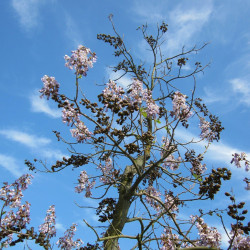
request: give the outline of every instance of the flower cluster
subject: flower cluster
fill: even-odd
[[[43,88],[38,92],[42,93],[43,94],[39,97],[47,96],[48,101],[50,97],[51,96],[57,96],[58,94],[59,87],[59,83],[56,81],[54,77],[50,77],[46,75],[44,75],[41,79],[44,84]]]
[[[80,176],[78,180],[78,184],[75,188],[75,190],[78,194],[79,193],[83,192],[83,190],[86,190],[85,197],[90,197],[92,195],[91,190],[94,186],[95,185],[95,181],[94,179],[91,183],[89,180],[89,178],[86,172],[87,171],[81,171]]]
[[[145,188],[146,195],[147,193],[145,200],[146,198],[146,202],[152,206],[150,207],[153,207],[157,212],[161,211],[161,207],[160,203],[155,200],[158,199],[159,201],[160,199],[161,193],[158,191],[152,186],[148,186],[146,190]],[[154,198],[151,198],[153,197],[157,198],[155,199]]]
[[[102,171],[103,175],[100,177],[100,181],[104,183],[105,184],[107,184],[111,182],[112,175],[111,171],[112,173],[113,165],[112,160],[110,157],[105,160],[105,164],[104,167],[101,163],[98,167]]]
[[[178,235],[174,234],[172,234],[170,230],[167,227],[166,229],[165,227],[164,232],[161,236],[161,243],[162,247],[159,249],[164,250],[174,250],[176,249],[175,245],[175,241],[179,240],[178,239]]]
[[[49,238],[51,238],[56,235],[55,220],[55,207],[53,204],[52,207],[51,205],[47,211],[46,216],[44,220],[44,223],[39,226],[39,232],[45,235]]]
[[[168,211],[168,212],[175,213],[173,212],[177,212],[179,211],[176,200],[174,197],[172,192],[165,192],[165,206]]]
[[[129,102],[133,105],[135,103],[141,104],[143,100],[143,94],[144,92],[143,87],[143,83],[137,79],[133,79],[133,81],[131,85],[130,86],[128,93],[128,98]]]
[[[96,62],[96,54],[90,51],[90,49],[83,46],[84,45],[79,45],[77,50],[72,51],[72,54],[70,58],[67,54],[64,58],[66,62],[65,65],[65,66],[72,70],[73,69],[75,69],[77,77],[78,76],[84,76],[88,75],[85,73],[88,71],[89,67],[92,68],[94,63]]]
[[[175,157],[174,158],[173,154],[169,154],[164,160],[162,166],[164,167],[168,167],[172,170],[176,170],[178,169],[180,164],[182,161],[181,157],[178,157],[176,160]],[[170,145],[169,139],[163,136],[162,139],[162,144],[163,142],[161,153],[160,153],[163,158],[167,151],[174,151],[174,147]]]
[[[248,172],[250,169],[250,162],[246,159],[247,157],[246,153],[242,152],[240,155],[237,153],[236,153],[232,155],[233,157],[231,161],[231,165],[233,163],[238,167],[236,168],[241,168],[241,166],[240,162],[243,161],[245,162],[245,170]]]
[[[144,93],[144,99],[146,103],[147,107],[146,112],[148,117],[150,117],[154,119],[156,119],[159,114],[159,107],[155,102],[152,97],[152,95],[151,91],[147,90]]]
[[[135,106],[141,105],[143,101],[145,101],[147,106],[146,110],[147,116],[152,118],[155,119],[159,113],[159,108],[158,106],[153,99],[151,91],[146,89],[145,91],[143,88],[143,83],[137,79],[133,79],[133,81],[128,91],[127,90],[128,95],[124,95],[125,91],[124,90],[121,86],[117,86],[115,82],[111,80],[107,83],[107,87],[103,90],[103,96],[111,102],[115,102],[115,104],[119,106],[120,110],[122,105],[121,105],[123,101],[126,101],[132,105]],[[108,108],[108,104],[106,104],[106,108]]]
[[[92,134],[88,129],[84,123],[80,120],[80,115],[76,108],[75,110],[73,103],[71,105],[67,99],[64,103],[64,107],[62,111],[62,119],[65,124],[66,122],[68,126],[69,125],[71,124],[71,126],[75,125],[77,127],[75,128],[70,130],[72,135],[72,137],[76,138],[77,141],[81,143],[88,139],[90,139]]]
[[[19,178],[12,184],[4,183],[5,184],[0,190],[0,198],[4,203],[2,209],[2,215],[6,214],[1,220],[1,227],[2,231],[6,231],[6,236],[8,239],[3,242],[4,246],[7,247],[12,241],[12,237],[13,237],[12,233],[8,233],[8,228],[17,228],[21,229],[25,228],[26,224],[30,223],[30,203],[26,202],[23,206],[21,202],[23,195],[22,191],[26,190],[29,184],[31,184],[31,179],[33,176],[29,174],[25,174]],[[16,208],[17,210],[15,213],[14,210],[10,210],[7,212],[3,209],[8,206],[11,208]]]
[[[27,189],[29,183],[30,185],[31,183],[31,178],[33,178],[33,176],[29,174],[25,174],[18,179],[12,184],[4,183],[5,185],[0,190],[0,200],[4,201],[5,205],[4,203],[5,206],[9,206],[12,208],[20,207],[21,205],[21,200],[23,196],[22,191]]]
[[[67,99],[64,103],[64,107],[62,111],[62,121],[68,125],[73,124],[74,121],[77,122],[81,121],[80,120],[80,115],[74,107],[72,103],[71,105]]]
[[[187,96],[185,95],[184,95],[178,91],[174,93],[172,102],[173,104],[173,111],[171,111],[171,116],[174,117],[176,118],[174,119],[178,119],[186,121],[188,118],[192,116],[192,112],[191,112],[189,107],[187,106],[186,101]]]
[[[76,124],[76,128],[74,129],[69,130],[71,131],[72,137],[76,138],[77,142],[81,143],[85,141],[86,140],[91,139],[91,136],[92,134],[88,129],[85,124],[81,121],[80,121]]]
[[[67,250],[70,250],[74,248],[79,249],[79,248],[83,243],[84,242],[80,239],[75,240],[77,241],[73,241],[73,238],[75,234],[77,224],[73,224],[70,228],[69,230],[68,228],[64,234],[64,237],[60,237],[56,244],[57,244],[59,248]]]
[[[196,222],[195,224],[199,232],[200,238],[197,243],[198,246],[206,246],[215,247],[219,248],[221,240],[221,235],[217,230],[215,227],[211,227],[211,228],[205,223],[203,219],[197,216],[192,216],[191,214],[191,221],[192,223]]]
[[[103,91],[103,95],[105,99],[106,98],[110,100],[108,101],[115,102],[119,105],[119,109],[120,108],[122,107],[118,104],[122,101],[123,95],[125,93],[123,88],[121,86],[117,86],[116,82],[109,80],[106,87]],[[106,107],[108,106],[107,104]]]
[[[243,231],[239,229],[238,228],[236,236],[234,238],[232,245],[232,250],[243,249],[250,249],[250,236],[244,237],[243,235]],[[233,231],[230,233],[232,236],[232,237],[234,236],[234,232]],[[231,241],[228,242],[231,243]]]
[[[201,135],[199,136],[203,139],[207,139],[209,141],[207,142],[212,142],[214,140],[218,137],[218,133],[217,135],[214,131],[211,130],[211,124],[203,118],[200,118],[200,126],[199,124],[201,131]]]

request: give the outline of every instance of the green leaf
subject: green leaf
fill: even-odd
[[[140,112],[146,119],[147,117],[147,113],[146,113],[144,108],[140,108]]]
[[[158,120],[154,120],[159,124],[161,124],[161,122],[158,118]]]
[[[200,182],[202,182],[202,177],[201,179],[200,175],[194,174],[192,175]]]

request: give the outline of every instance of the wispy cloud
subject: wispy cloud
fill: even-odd
[[[8,139],[12,141],[17,142],[31,149],[32,149],[32,153],[38,154],[40,158],[41,157],[52,159],[61,159],[64,157],[68,157],[68,155],[64,154],[58,149],[53,148],[50,146],[51,142],[51,140],[45,137],[40,137],[33,134],[30,134],[16,130],[12,129],[6,129],[4,130],[0,130],[0,135],[4,136]]]
[[[236,78],[229,81],[231,84],[233,92],[239,96],[239,101],[242,103],[247,104],[245,105],[250,106],[250,82],[244,79],[240,78]]]
[[[223,163],[226,165],[229,165],[232,159],[232,154],[236,153],[246,152],[247,156],[248,155],[250,155],[250,153],[236,147],[233,147],[224,143],[220,141],[221,142],[215,142],[210,145],[208,150],[207,151],[206,155],[206,159],[210,159],[209,160],[218,162]],[[205,146],[207,146],[207,142],[203,141],[196,143],[195,142],[201,141],[199,137],[186,130],[182,129],[177,129],[176,132],[176,136],[178,140],[183,143],[186,143],[192,140],[194,142],[190,147],[200,152],[205,151]],[[235,166],[234,170],[239,172],[240,173],[245,174],[245,172],[244,168],[238,169]]]
[[[183,46],[193,46],[196,42],[195,38],[199,36],[204,26],[209,20],[213,11],[212,1],[208,1],[205,3],[196,2],[192,4],[180,4],[172,8],[171,3],[167,1],[158,1],[157,3],[149,1],[144,2],[137,1],[134,6],[133,10],[137,15],[139,20],[143,22],[151,23],[155,24],[160,23],[164,20],[169,24],[169,29],[165,36],[167,36],[166,43],[162,47],[162,51],[171,55],[178,53]],[[140,46],[142,45],[140,42]]]
[[[44,3],[44,0],[12,0],[11,3],[12,6],[18,15],[21,26],[26,30],[24,31],[29,31],[38,25],[39,8],[42,3]]]
[[[80,30],[79,30],[77,25],[71,16],[67,13],[65,13],[65,34],[68,39],[72,42],[74,47],[78,47],[78,45],[83,43],[83,38],[82,38]]]
[[[31,111],[41,113],[43,113],[53,118],[59,118],[61,115],[61,111],[57,109],[54,109],[50,107],[48,101],[43,98],[43,99],[40,98],[38,94],[34,93],[30,96],[31,107]]]
[[[202,6],[198,5],[199,6],[191,6],[189,9],[184,6],[180,5],[169,13],[170,27],[169,33],[167,35],[168,37],[165,50],[169,53],[174,54],[178,53],[180,48],[181,48],[185,45],[186,46],[194,45],[192,44],[195,43],[194,38],[201,31],[203,27],[208,21],[212,12],[213,8],[212,4],[206,4]]]
[[[116,82],[121,85],[122,85],[122,87],[126,88],[132,83],[131,79],[128,75],[124,76],[121,78],[120,78],[123,74],[123,72],[119,71],[115,72],[111,70],[113,69],[107,68],[106,67],[106,72],[108,79],[113,80],[120,79]]]
[[[0,134],[5,136],[8,139],[13,141],[18,142],[28,147],[33,148],[40,148],[40,147],[48,145],[51,141],[50,139],[44,137],[40,137],[30,134],[15,130],[8,129],[10,130],[0,130]]]
[[[23,171],[18,165],[15,158],[6,155],[0,154],[0,166],[2,166],[3,167],[13,175],[16,177],[20,177],[24,172]]]

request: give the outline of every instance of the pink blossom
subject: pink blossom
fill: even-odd
[[[161,236],[161,244],[163,246],[159,249],[164,250],[174,250],[176,249],[175,245],[176,247],[175,241],[179,240],[178,239],[178,235],[174,234],[172,234],[170,230],[167,227],[166,229],[165,227],[164,232]]]
[[[4,201],[5,202],[5,206],[9,206],[12,208],[19,207],[21,204],[21,200],[23,196],[22,191],[27,189],[28,184],[31,184],[31,178],[33,178],[33,176],[29,174],[25,174],[19,178],[12,184],[5,183],[5,184],[0,190],[0,200]]]
[[[232,245],[232,250],[245,249],[250,249],[250,236],[245,236],[243,235],[243,231],[239,229],[238,229]],[[234,232],[229,233],[233,236],[234,234]],[[230,241],[229,242],[230,244]]]
[[[171,111],[171,116],[175,117],[175,119],[187,120],[188,118],[192,116],[192,112],[191,112],[189,107],[187,106],[186,101],[187,96],[185,95],[184,95],[178,91],[174,93],[173,99],[172,104],[173,102],[173,111]]]
[[[244,161],[245,163],[245,171],[247,171],[248,172],[250,168],[250,164],[248,160],[247,161],[247,157],[246,153],[242,152],[240,155],[237,153],[236,153],[232,155],[233,157],[231,161],[231,165],[233,163],[238,167],[236,168],[241,168],[241,163],[239,162]]]
[[[62,119],[65,124],[66,122],[68,126],[69,125],[75,121],[75,122],[79,122],[80,120],[80,115],[77,111],[73,106],[73,104],[70,104],[68,100],[66,100],[65,103],[64,107],[62,111]]]
[[[67,250],[70,250],[74,248],[80,249],[79,248],[83,243],[84,242],[80,239],[75,240],[77,241],[73,241],[73,238],[75,234],[77,224],[74,224],[70,227],[71,228],[66,230],[63,237],[60,237],[56,244],[57,244],[59,248]]]
[[[69,130],[71,131],[72,137],[75,137],[77,141],[77,142],[82,143],[86,140],[91,139],[91,136],[92,134],[85,125],[82,121],[78,121],[76,125],[76,128],[74,129]]]
[[[181,157],[178,157],[176,160],[172,153],[164,159],[162,166],[164,167],[168,167],[172,170],[176,170],[178,169],[180,164],[182,160]],[[174,147],[169,145],[169,139],[165,137],[162,137],[162,141],[163,143],[161,153],[161,157],[165,157],[164,156],[166,152],[167,151],[173,151],[174,149]]]
[[[43,94],[39,97],[47,96],[47,99],[51,98],[49,97],[52,96],[57,96],[58,94],[59,87],[59,83],[56,81],[54,77],[50,77],[46,75],[44,75],[41,79],[44,84],[43,88],[39,91],[39,92]]]
[[[216,140],[217,136],[215,132],[211,131],[210,127],[210,123],[203,118],[200,118],[200,123],[201,133],[200,137],[203,139],[207,139],[210,142],[212,142],[215,138]]]
[[[112,159],[110,157],[105,160],[105,164],[104,166],[100,164],[98,167],[102,171],[103,175],[100,177],[100,181],[104,183],[104,184],[108,184],[108,183],[112,182],[112,172],[113,166]]]
[[[90,197],[92,195],[91,190],[94,186],[95,185],[95,181],[94,179],[91,183],[89,180],[89,178],[86,172],[87,171],[81,171],[80,176],[78,180],[78,184],[75,188],[75,192],[80,193],[84,191],[82,190],[86,190],[85,197]]]
[[[169,212],[174,213],[174,212],[178,212],[179,210],[175,200],[171,192],[167,193],[166,191],[165,196],[165,206]]]
[[[147,107],[146,110],[147,116],[151,118],[156,119],[159,114],[159,107],[155,102],[152,97],[152,94],[150,90],[145,90],[143,94],[143,98],[146,103]]]
[[[197,245],[200,246],[215,247],[219,248],[221,241],[221,235],[215,227],[211,227],[211,228],[205,223],[203,219],[197,216],[192,216],[191,214],[191,221],[192,223],[196,222],[195,224],[199,232],[200,239],[197,241]]]
[[[110,101],[115,102],[119,105],[120,101],[124,98],[126,97],[124,95],[123,97],[124,91],[124,90],[121,86],[117,86],[116,82],[109,80],[108,84],[107,82],[107,87],[103,90],[103,94],[104,98],[108,98]]]
[[[134,103],[138,103],[141,104],[143,99],[144,90],[143,89],[143,83],[137,79],[133,79],[133,81],[131,85],[130,86],[128,97],[129,102],[133,105]]]
[[[157,199],[161,200],[160,198],[161,194],[160,192],[156,190],[153,186],[148,186],[146,190],[145,191],[149,196],[146,195],[146,199],[145,197],[147,203],[151,205],[151,207],[153,207],[157,212],[161,211],[161,207],[160,203],[155,200],[156,199],[149,197],[151,196],[155,197]]]
[[[55,213],[55,207],[53,204],[52,207],[51,205],[47,211],[46,216],[44,220],[45,222],[39,226],[39,232],[44,234],[49,238],[51,238],[56,235],[56,231],[55,224],[56,224],[55,219],[56,218]]]
[[[81,75],[85,76],[88,75],[85,73],[89,70],[88,69],[93,67],[93,63],[97,62],[96,61],[96,54],[90,51],[90,49],[83,46],[84,45],[79,45],[77,50],[72,51],[71,50],[72,54],[70,58],[67,54],[64,58],[66,62],[65,65],[65,66],[72,70],[73,69],[75,69],[76,73],[76,75],[83,76]]]

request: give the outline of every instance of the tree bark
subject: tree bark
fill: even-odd
[[[131,199],[133,197],[133,193],[129,191],[132,184],[134,175],[137,173],[135,166],[131,165],[132,166],[127,166],[123,174],[123,178],[121,182],[122,183],[120,187],[119,188],[119,198],[115,208],[113,216],[113,220],[106,233],[105,237],[112,236],[116,236],[121,235],[123,229],[126,223],[127,219],[127,215],[132,202]],[[117,238],[104,241],[104,250],[115,250],[119,249],[118,241],[119,239],[117,236]],[[144,164],[144,158],[143,156],[139,156],[136,160],[135,158],[135,163],[137,167],[137,169],[140,169]]]

